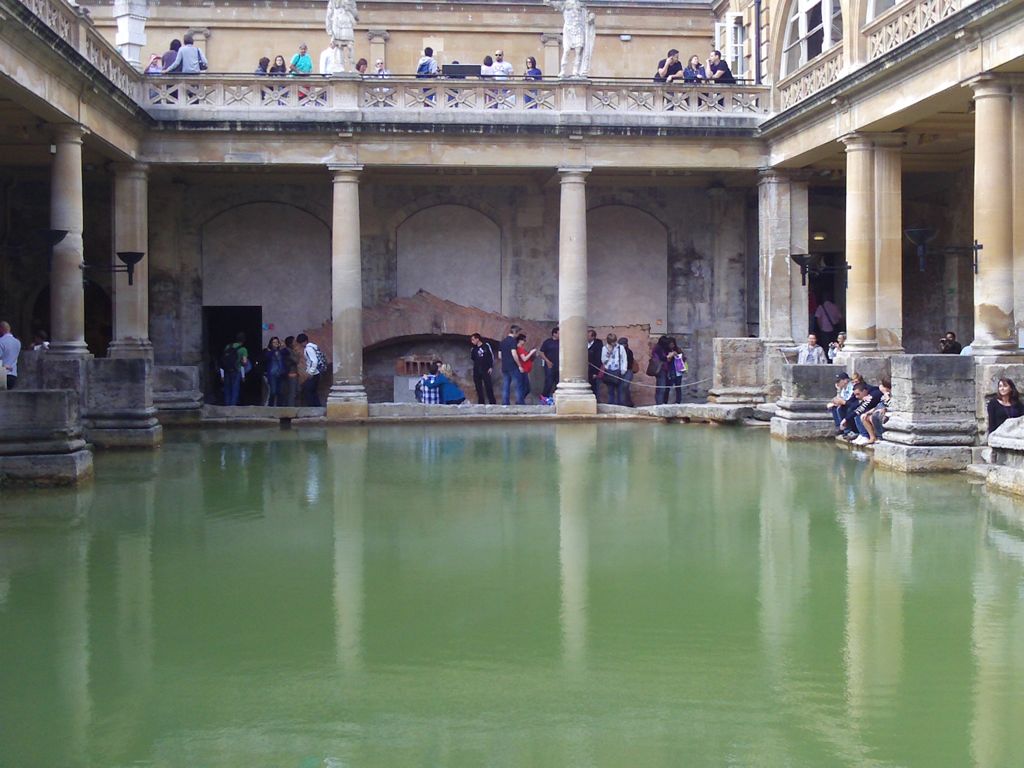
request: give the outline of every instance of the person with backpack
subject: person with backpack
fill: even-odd
[[[425,47],[423,55],[418,62],[415,74],[416,78],[429,78],[438,76],[438,65],[436,61],[433,57],[434,52],[431,47]]]
[[[300,333],[296,338],[296,344],[301,348],[303,353],[302,366],[305,376],[301,386],[302,404],[308,407],[321,407],[318,392],[321,374],[326,373],[328,368],[325,356],[317,344],[311,342],[305,333]]]
[[[236,341],[225,346],[220,359],[220,373],[223,384],[223,398],[225,406],[237,406],[239,402],[240,387],[246,371],[251,369],[247,349],[245,345],[246,338],[244,332],[239,332],[236,336]]]

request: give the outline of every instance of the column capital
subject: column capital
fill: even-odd
[[[366,33],[367,39],[371,42],[381,41],[385,42],[389,40],[390,36],[389,32],[387,30],[379,29],[369,29]]]
[[[592,167],[559,167],[557,170],[561,177],[561,183],[573,182],[583,183],[588,175],[592,171]]]
[[[51,127],[51,132],[52,140],[58,144],[75,143],[82,144],[83,137],[89,133],[88,129],[81,125],[77,124],[58,124]]]
[[[549,46],[556,47],[561,44],[562,35],[559,33],[541,33],[540,39],[543,46]]]
[[[328,164],[328,168],[332,173],[334,182],[358,182],[360,176],[365,166],[358,164]]]
[[[116,161],[110,163],[108,167],[115,175],[119,176],[139,178],[147,178],[149,171],[149,164],[141,162],[131,161]]]
[[[846,152],[865,151],[873,149],[873,136],[869,134],[858,132],[851,132],[838,138],[845,146]]]
[[[973,90],[973,95],[975,100],[982,98],[1010,98],[1012,93],[1010,80],[990,74],[986,74],[972,79],[965,84]]]
[[[209,40],[212,36],[212,30],[208,27],[190,27],[187,31],[187,33],[191,34],[196,42],[203,42]]]

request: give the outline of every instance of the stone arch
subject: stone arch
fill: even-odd
[[[458,304],[474,307],[491,312],[499,312],[502,306],[503,246],[502,228],[497,221],[476,207],[463,204],[442,202],[419,209],[402,220],[394,229],[398,297],[412,296],[423,290]]]
[[[613,326],[624,325],[648,325],[655,331],[667,328],[669,281],[668,253],[669,241],[668,228],[656,217],[644,209],[635,206],[610,203],[588,209],[588,322],[593,325]]]
[[[307,209],[282,201],[258,200],[224,207],[205,220],[199,227],[199,241],[202,276],[202,302],[204,306],[258,305],[262,307],[264,324],[269,326],[263,333],[262,345],[273,335],[282,336],[321,326],[331,318],[331,234],[328,224]]]
[[[773,83],[777,84],[793,72],[783,73],[783,50],[786,40],[786,33],[793,4],[800,0],[786,0],[778,6],[782,12],[773,15],[769,32],[770,49],[768,65],[767,69],[773,79]],[[860,8],[854,8],[854,3],[862,3],[866,0],[839,0],[843,22],[843,38],[825,50],[830,51],[845,44],[852,37],[859,39],[861,25],[857,13],[861,13]]]

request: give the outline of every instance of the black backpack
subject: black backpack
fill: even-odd
[[[225,373],[230,372],[237,372],[240,368],[240,363],[238,351],[238,346],[234,344],[228,344],[221,355],[220,366]]]

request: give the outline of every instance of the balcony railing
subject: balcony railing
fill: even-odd
[[[864,25],[862,32],[867,36],[867,60],[873,60],[886,53],[971,4],[975,0],[912,0],[898,4]]]
[[[843,67],[843,46],[839,44],[784,78],[779,82],[778,97],[779,112],[786,110],[838,80]]]

